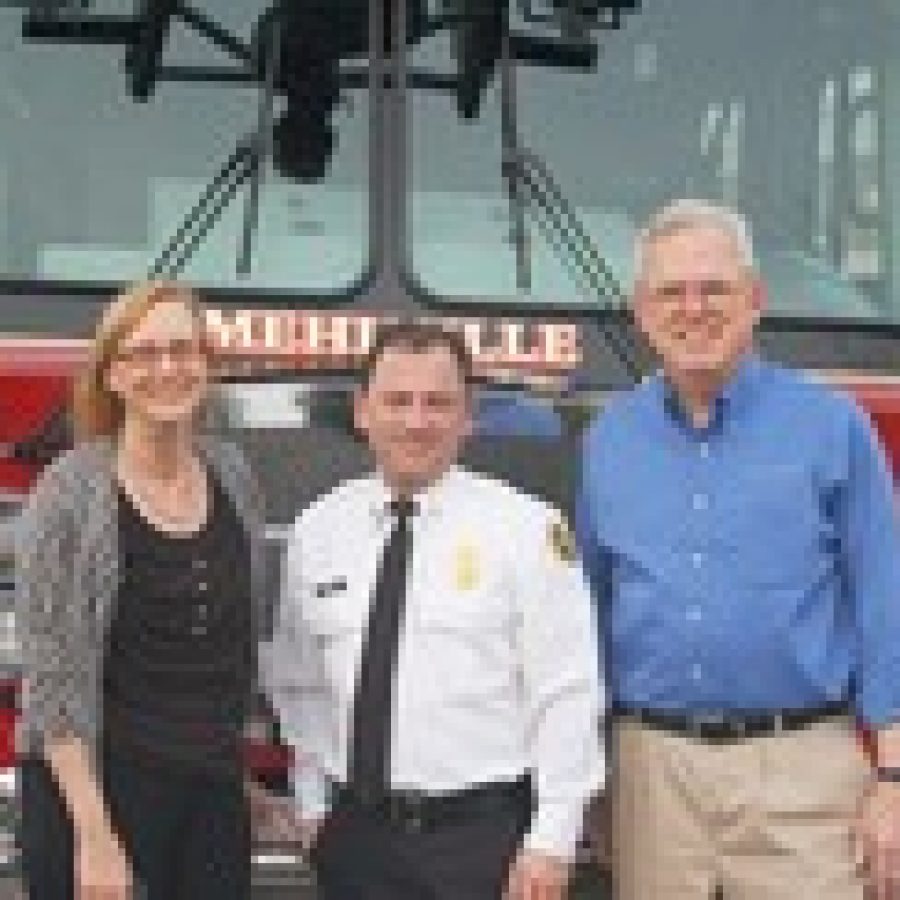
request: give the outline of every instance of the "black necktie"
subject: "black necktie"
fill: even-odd
[[[364,797],[379,798],[390,785],[390,752],[394,673],[406,590],[407,568],[411,547],[409,520],[414,511],[413,501],[403,500],[390,504],[395,522],[382,554],[356,683],[349,764],[349,781],[355,792]]]

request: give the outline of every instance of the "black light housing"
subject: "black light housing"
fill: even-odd
[[[457,95],[459,112],[462,117],[468,119],[476,118],[480,112],[484,95],[496,74],[497,64],[502,55],[503,42],[509,26],[509,0],[454,0],[453,16],[458,20],[456,35],[456,50],[459,82]]]
[[[278,94],[284,97],[285,107],[275,123],[273,131],[273,158],[276,169],[284,176],[302,182],[317,181],[324,177],[337,140],[331,122],[336,107],[341,98],[340,67],[342,57],[365,54],[368,48],[369,17],[367,0],[279,0],[260,21],[254,42],[254,52],[261,69],[266,53],[277,52],[278,63],[275,87]]]
[[[163,50],[167,40],[172,18],[178,12],[180,5],[179,0],[141,0],[134,20],[132,37],[126,50],[124,62],[130,95],[136,100],[144,102],[152,96],[159,78]]]

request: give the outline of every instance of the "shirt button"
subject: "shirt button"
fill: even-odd
[[[687,617],[688,621],[693,622],[697,622],[701,621],[702,617],[702,612],[699,606],[694,605],[688,608],[687,613]]]
[[[698,568],[702,567],[704,560],[703,554],[699,552],[692,553],[692,561],[694,568]]]
[[[208,588],[208,583],[204,580],[199,581],[197,586],[200,591],[205,592]]]
[[[705,442],[700,444],[699,450],[701,458],[707,459],[709,456],[709,445]]]
[[[693,509],[699,511],[706,510],[708,506],[708,498],[706,494],[698,493],[693,496]]]
[[[193,562],[194,568],[200,570],[205,570],[206,566],[206,560],[203,558],[196,558]]]
[[[702,668],[700,664],[694,664],[691,669],[691,678],[695,681],[699,681],[702,677]]]
[[[205,619],[207,615],[207,608],[206,604],[199,604],[197,607],[197,614],[198,618]]]

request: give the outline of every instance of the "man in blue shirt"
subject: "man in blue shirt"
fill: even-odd
[[[661,371],[607,405],[585,436],[577,524],[579,544],[597,595],[608,641],[607,662],[614,716],[614,857],[619,900],[708,900],[718,886],[727,900],[861,900],[869,880],[877,898],[896,897],[900,830],[900,583],[900,528],[888,466],[868,421],[852,400],[807,377],[759,359],[752,346],[764,301],[745,224],[728,210],[696,201],[679,201],[657,213],[639,236],[634,301],[635,318],[661,359]],[[877,766],[873,771],[856,741],[856,719],[874,728],[878,738]]]

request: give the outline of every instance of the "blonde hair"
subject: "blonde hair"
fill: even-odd
[[[188,308],[203,327],[202,311],[192,290],[184,285],[169,281],[152,281],[133,284],[118,295],[104,310],[88,349],[87,360],[73,387],[73,423],[76,441],[115,436],[121,426],[124,413],[120,399],[109,387],[106,380],[110,366],[123,344],[153,308],[163,302],[178,302]]]
[[[742,263],[747,270],[755,269],[753,245],[750,229],[745,219],[738,213],[726,207],[709,201],[696,199],[679,199],[668,204],[655,212],[637,235],[635,257],[635,277],[639,277],[645,264],[648,248],[659,239],[683,230],[705,226],[715,228],[733,239]]]

